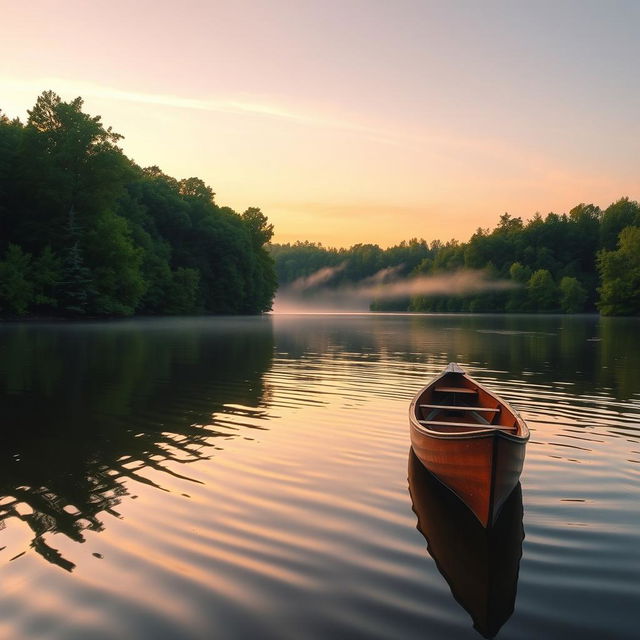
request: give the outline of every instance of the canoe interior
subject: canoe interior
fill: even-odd
[[[491,527],[496,520],[504,503],[517,484],[522,470],[529,432],[525,423],[508,404],[481,386],[458,367],[448,369],[419,392],[411,403],[410,415],[412,447],[421,462],[435,477],[463,501],[475,515],[483,527]]]
[[[519,421],[509,407],[463,373],[455,372],[447,372],[423,390],[415,404],[416,420],[430,430],[443,433],[466,432],[475,429],[495,429],[516,435],[519,431]]]

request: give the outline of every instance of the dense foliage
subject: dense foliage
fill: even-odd
[[[273,261],[264,245],[270,240],[273,228],[259,208],[250,208],[241,215],[214,202],[214,192],[199,178],[176,180],[155,167],[141,168],[128,159],[117,145],[122,136],[103,126],[100,118],[83,113],[81,97],[66,103],[50,90],[39,97],[25,124],[0,115],[0,313],[4,315],[103,315],[215,313],[254,313],[270,310],[276,284]]]
[[[566,214],[549,213],[545,218],[538,214],[526,223],[520,218],[503,214],[494,230],[478,229],[467,243],[413,240],[385,250],[375,245],[356,245],[348,249],[334,249],[307,242],[271,246],[281,286],[326,267],[339,269],[331,281],[333,287],[371,277],[382,270],[396,267],[400,275],[436,276],[465,269],[482,270],[491,278],[510,281],[512,288],[462,295],[415,296],[408,300],[374,301],[371,309],[449,312],[557,312],[573,313],[598,310],[605,315],[640,315],[640,205],[623,197],[603,211],[593,205],[580,204]]]

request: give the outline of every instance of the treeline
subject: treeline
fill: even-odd
[[[376,245],[356,245],[348,249],[334,249],[307,242],[271,246],[280,283],[286,284],[328,266],[341,268],[330,282],[334,286],[370,277],[384,269],[396,267],[401,276],[434,276],[466,269],[483,270],[489,278],[511,281],[514,286],[507,289],[488,290],[470,295],[415,296],[409,299],[372,301],[371,310],[447,312],[557,312],[574,313],[599,310],[603,315],[640,315],[640,207],[637,202],[622,198],[603,211],[598,206],[579,204],[567,214],[549,213],[544,219],[539,213],[525,223],[521,218],[503,214],[494,230],[478,229],[467,243],[414,240],[384,250]]]
[[[265,247],[274,230],[259,208],[250,208],[240,215],[215,203],[213,190],[198,178],[176,180],[155,167],[142,168],[126,157],[117,145],[122,136],[103,126],[100,117],[83,113],[81,97],[66,103],[49,90],[40,96],[24,124],[0,114],[0,315],[121,316],[136,314],[255,313],[270,310],[276,286],[274,263]]]
[[[357,244],[348,249],[327,248],[319,244],[306,241],[299,241],[292,244],[270,244],[270,252],[275,261],[275,267],[279,285],[283,287],[302,277],[308,277],[327,266],[337,268],[331,279],[331,286],[337,286],[357,282],[372,276],[384,269],[394,269],[394,273],[405,276],[415,271],[424,260],[436,256],[438,243],[432,243],[431,248],[425,240],[415,238],[386,249],[381,249],[378,245],[366,244]]]

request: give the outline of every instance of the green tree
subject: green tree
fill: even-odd
[[[69,210],[66,229],[67,239],[67,245],[63,258],[60,273],[60,279],[57,284],[57,302],[60,309],[67,315],[83,315],[87,312],[90,298],[93,292],[91,271],[86,265],[81,247],[82,232],[76,221],[75,213],[73,207]]]
[[[24,128],[18,120],[10,121],[0,110],[0,252],[4,253],[13,236],[10,221],[16,217],[12,214],[16,177],[15,170],[20,149],[22,145],[22,139]]]
[[[517,217],[513,217],[508,213],[506,212],[500,216],[500,221],[497,227],[496,231],[504,233],[517,233],[523,230],[523,223],[521,218]]]
[[[58,256],[57,257],[48,245],[39,257],[32,262],[31,278],[34,294],[34,306],[41,311],[51,311],[57,307],[57,295],[56,288],[61,276],[61,262]]]
[[[577,279],[573,277],[565,276],[560,282],[559,288],[560,292],[560,307],[564,313],[578,313],[584,311],[584,306],[587,299],[587,292]]]
[[[612,204],[604,211],[600,227],[600,246],[606,250],[615,250],[617,245],[619,234],[626,226],[640,226],[640,203],[632,201],[627,197],[619,200]]]
[[[171,276],[171,281],[168,289],[164,307],[165,313],[176,315],[192,314],[198,312],[198,298],[199,272],[194,269],[190,269],[179,267]]]
[[[509,269],[509,273],[511,280],[520,284],[524,285],[528,282],[531,277],[531,269],[523,265],[519,262],[514,262]]]
[[[262,212],[258,207],[250,207],[242,214],[241,218],[249,232],[254,248],[261,248],[270,241],[273,235],[274,229],[273,225],[268,222],[268,218]]]
[[[178,184],[180,195],[191,198],[200,199],[208,203],[214,203],[215,192],[199,178],[191,177],[191,178],[180,180]]]
[[[67,103],[52,91],[47,91],[39,96],[34,107],[30,111],[24,134],[24,143],[20,151],[17,171],[19,195],[22,200],[21,206],[29,211],[29,216],[15,216],[12,222],[17,232],[29,237],[30,250],[40,250],[49,243],[55,252],[66,244],[66,223],[69,210],[74,209],[79,224],[86,228],[91,227],[93,216],[107,208],[113,208],[121,194],[132,167],[117,145],[122,136],[103,126],[100,116],[90,116],[82,111],[83,101],[79,97]]]
[[[9,244],[3,260],[0,264],[0,310],[17,315],[25,315],[33,301],[33,287],[30,280],[31,260],[31,254],[25,253],[19,245]]]
[[[557,306],[557,292],[555,284],[549,271],[544,269],[539,269],[533,273],[527,285],[528,296],[533,310],[541,312],[549,312],[555,310]]]
[[[522,312],[527,310],[528,306],[528,298],[526,286],[531,277],[531,269],[523,265],[519,262],[514,262],[509,269],[509,274],[510,278],[516,285],[508,294],[505,309],[509,312]]]
[[[91,305],[91,311],[100,315],[132,315],[146,289],[146,284],[142,277],[141,269],[142,259],[142,250],[133,244],[127,221],[116,214],[106,211],[98,216],[93,226],[85,235],[84,243],[86,248],[87,261],[94,266],[92,270],[93,284],[95,295]]]
[[[600,296],[598,307],[603,315],[640,315],[640,227],[630,226],[622,230],[619,235],[618,249],[614,251],[601,251],[598,255],[598,267],[602,283],[599,289]]]

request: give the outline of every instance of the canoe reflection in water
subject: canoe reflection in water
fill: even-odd
[[[484,528],[466,505],[426,470],[411,449],[409,455],[408,482],[414,511],[418,519],[417,528],[427,540],[429,552],[450,587],[454,597],[472,617],[475,629],[485,638],[493,638],[513,613],[524,532],[522,521],[523,511],[521,487],[519,483],[506,501],[498,518],[492,527]]]

